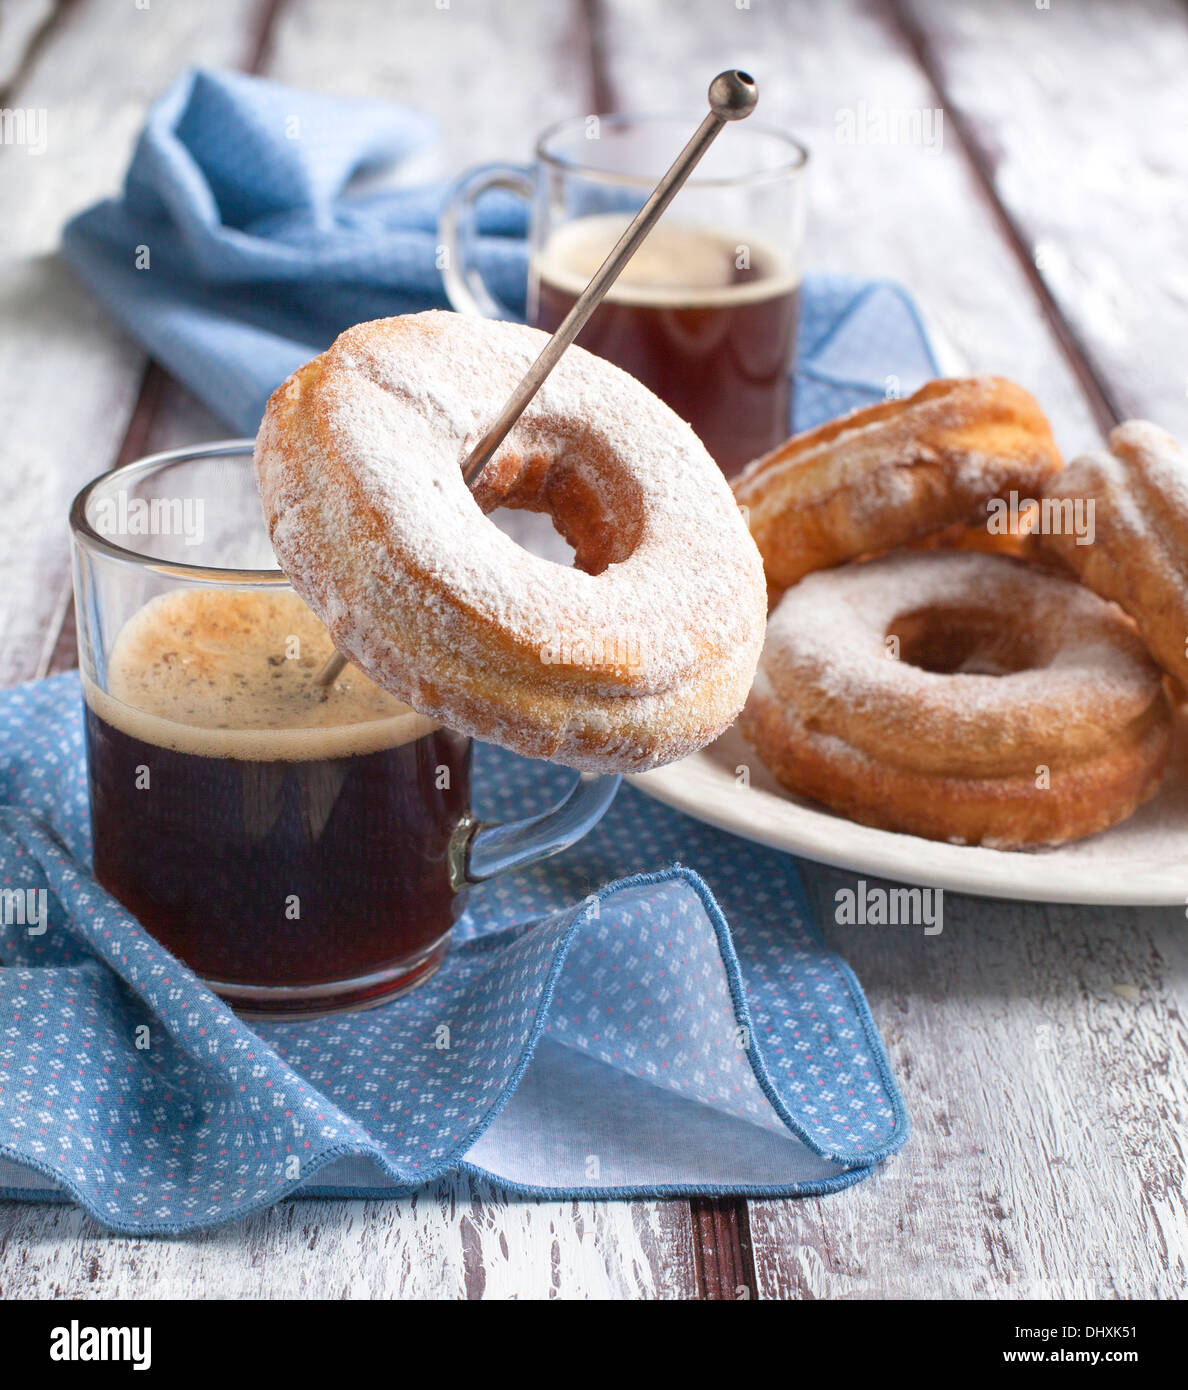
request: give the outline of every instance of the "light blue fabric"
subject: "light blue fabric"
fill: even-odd
[[[239,433],[254,435],[269,393],[294,369],[327,346],[342,329],[363,319],[446,305],[437,263],[437,216],[444,190],[441,186],[352,191],[379,166],[409,163],[432,141],[432,126],[422,115],[395,106],[313,94],[242,74],[199,70],[181,76],[151,110],[120,196],[81,213],[64,229],[63,254],[107,308],[170,371]],[[837,275],[808,275],[802,288],[796,428],[914,387],[935,373],[931,354],[910,302],[899,288]],[[497,297],[518,313],[524,306],[526,263],[524,206],[510,195],[494,193],[481,203],[479,265]]]
[[[421,989],[376,1011],[305,1023],[242,1024],[91,879],[78,681],[73,674],[0,693],[0,887],[47,894],[49,929],[37,937],[6,911],[0,924],[0,1195],[73,1198],[113,1230],[175,1232],[216,1225],[289,1195],[402,1193],[453,1171],[480,1174],[514,1193],[598,1197],[717,1192],[780,1195],[831,1191],[859,1180],[907,1138],[906,1114],[858,984],[809,920],[795,860],[701,825],[625,787],[596,831],[564,855],[476,890],[442,971]],[[411,157],[431,136],[421,116],[389,106],[320,97],[234,74],[195,72],[179,80],[152,110],[121,197],[78,216],[64,235],[64,252],[113,313],[169,368],[237,429],[253,433],[267,395],[286,374],[357,319],[444,304],[434,255],[440,188],[352,195],[349,179],[379,163]],[[936,369],[911,299],[895,285],[811,275],[804,284],[795,413],[798,429],[920,383]],[[483,813],[507,820],[546,808],[572,774],[481,747],[475,775]],[[523,300],[523,210],[493,199],[481,256],[496,293],[511,305]],[[136,270],[137,247],[149,247],[150,270]],[[439,1023],[449,1024],[450,1047],[435,1046]],[[133,1041],[143,1023],[153,1043],[146,1051]]]

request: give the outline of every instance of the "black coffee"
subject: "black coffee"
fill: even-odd
[[[794,357],[799,282],[773,251],[740,235],[720,233],[679,223],[659,223],[641,247],[580,334],[577,343],[620,366],[644,383],[690,424],[728,476],[788,438],[791,401],[790,372]],[[535,325],[552,332],[561,322],[623,228],[622,218],[601,216],[575,220],[562,227],[532,263],[530,317]]]
[[[191,590],[163,595],[134,615],[111,652],[106,693],[86,683],[86,724],[96,876],[160,941],[205,978],[234,985],[293,986],[365,977],[423,957],[448,929],[462,902],[450,887],[447,851],[469,796],[469,740],[423,719],[349,667],[324,700],[312,678],[330,652],[329,638],[308,607],[288,592]],[[352,1001],[366,1000],[368,985]]]

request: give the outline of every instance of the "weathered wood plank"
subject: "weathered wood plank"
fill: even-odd
[[[144,372],[144,358],[53,255],[62,225],[74,212],[118,187],[147,104],[189,62],[237,63],[248,44],[257,0],[214,0],[204,7],[79,5],[66,11],[7,100],[11,107],[48,113],[48,140],[38,155],[18,146],[0,147],[0,318],[7,329],[0,341],[0,406],[5,424],[0,459],[0,680],[6,683],[32,676],[47,666],[67,590],[66,514],[71,495],[81,483],[114,460]]]
[[[321,89],[402,102],[431,113],[441,125],[441,172],[456,173],[468,165],[493,160],[523,162],[530,157],[534,138],[547,123],[581,109],[588,100],[591,81],[587,26],[579,0],[518,0],[514,3],[453,0],[443,9],[430,0],[358,0],[347,7],[329,0],[291,0],[277,29],[266,71],[282,80]]]
[[[1001,903],[946,895],[943,934],[927,938],[918,929],[829,927],[830,943],[850,961],[862,981],[887,1043],[914,1127],[909,1144],[871,1182],[832,1197],[793,1203],[751,1203],[751,1232],[761,1291],[769,1297],[901,1297],[922,1298],[1183,1297],[1188,1288],[1185,1135],[1188,1131],[1188,941],[1182,912]],[[855,881],[840,871],[813,868],[806,876],[820,920],[832,924],[835,891]]]
[[[0,0],[0,94],[4,94],[25,61],[31,47],[52,19],[59,7],[56,0]]]
[[[693,1261],[687,1210],[679,1203],[641,1205],[627,1221],[623,1204],[504,1202],[497,1193],[458,1182],[400,1201],[288,1201],[232,1226],[183,1240],[111,1238],[71,1206],[0,1204],[0,1298],[140,1298],[149,1297],[438,1299],[471,1298],[680,1298],[686,1296]]]
[[[1188,84],[1188,9],[1174,0],[1137,0],[1122,6],[1103,0],[1044,8],[970,0],[955,6],[939,0],[904,0],[902,11],[917,30],[923,55],[944,90],[946,107],[961,117],[986,177],[992,184],[1022,244],[1089,360],[1115,415],[1152,417],[1182,437],[1188,436],[1188,373],[1183,348],[1188,312],[1185,228],[1188,224]]]

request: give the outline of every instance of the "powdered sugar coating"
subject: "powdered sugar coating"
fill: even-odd
[[[764,604],[761,563],[725,482],[693,432],[635,379],[581,349],[569,349],[485,472],[480,495],[468,492],[458,467],[546,340],[537,330],[434,312],[358,325],[281,387],[271,401],[257,441],[257,474],[273,543],[287,575],[329,628],[337,646],[377,681],[423,714],[512,748],[589,770],[639,770],[682,756],[721,733],[743,702],[763,638]],[[560,566],[527,553],[484,516],[479,504],[496,496],[505,504],[549,511],[575,548],[578,569]]]
[[[1046,497],[1091,498],[1108,501],[1110,523],[1128,532],[1135,542],[1146,546],[1161,539],[1168,531],[1183,530],[1188,518],[1188,457],[1170,434],[1148,421],[1130,421],[1110,432],[1110,448],[1079,455],[1045,489]],[[1166,545],[1158,543],[1157,550],[1166,553]]]
[[[1003,847],[1057,843],[1095,833],[1127,817],[1157,790],[1167,761],[1172,719],[1161,677],[1123,613],[1052,570],[997,554],[934,551],[901,553],[812,575],[787,592],[772,618],[760,668],[740,725],[780,783],[863,823],[940,840]]]
[[[750,466],[734,482],[735,495],[749,510],[750,526],[762,553],[770,586],[778,592],[813,571],[909,543],[956,523],[985,521],[987,501],[1015,490],[1028,497],[1062,464],[1047,421],[1031,395],[1001,377],[932,380],[912,396],[867,407],[798,435]]]
[[[1048,757],[1056,758],[1065,747],[1103,744],[1114,729],[1142,716],[1160,695],[1160,678],[1138,638],[1118,610],[1068,578],[1024,561],[981,553],[936,551],[897,554],[808,576],[787,592],[772,616],[755,689],[760,698],[773,692],[809,723],[828,709],[847,712],[837,729],[868,751],[891,759],[944,761],[949,746],[958,752],[962,769],[981,760],[987,769],[1035,768],[1036,737],[1043,734]],[[983,616],[1019,642],[1026,667],[1001,674],[931,671],[894,657],[887,640],[910,614],[942,621],[945,613]]]
[[[1188,456],[1170,433],[1149,422],[1136,420],[1121,424],[1109,434],[1109,449],[1083,454],[1048,483],[1044,497],[1092,509],[1092,540],[1083,545],[1065,529],[1042,535],[1041,544],[1068,565],[1090,589],[1118,603],[1134,619],[1155,659],[1184,686],[1188,681]]]

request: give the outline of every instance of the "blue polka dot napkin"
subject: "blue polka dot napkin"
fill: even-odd
[[[0,694],[0,1195],[72,1198],[112,1230],[174,1233],[217,1224],[290,1195],[402,1193],[456,1170],[479,1174],[515,1194],[617,1197],[702,1193],[789,1195],[832,1191],[859,1180],[906,1139],[907,1119],[860,987],[809,920],[795,860],[704,826],[624,786],[601,825],[566,854],[475,889],[444,967],[420,990],[373,1011],[306,1022],[243,1024],[91,879],[79,683],[73,673]],[[475,776],[482,813],[499,819],[535,813],[555,801],[573,773],[481,746]]]

